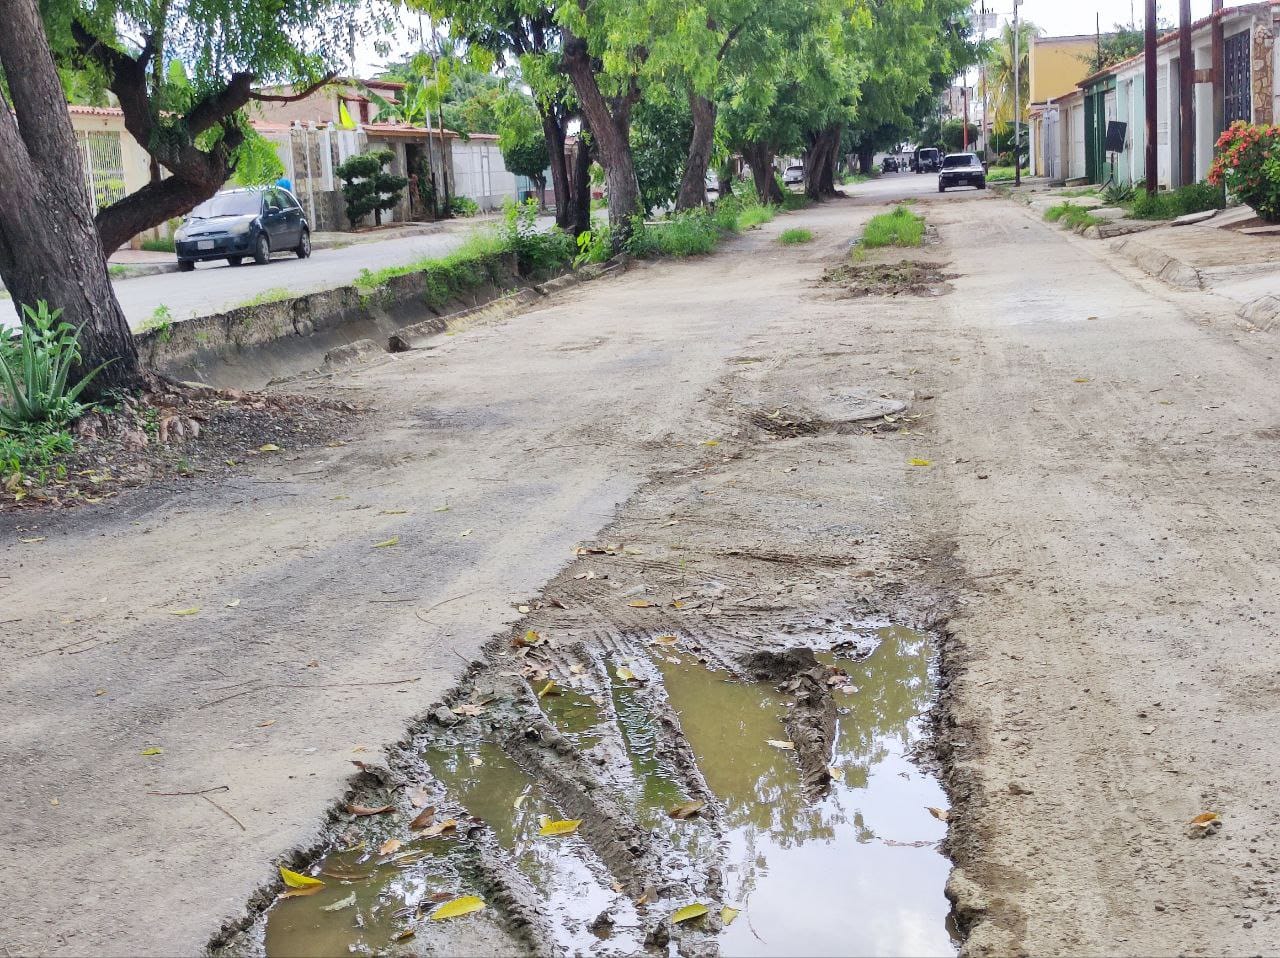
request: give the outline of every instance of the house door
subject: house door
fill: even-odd
[[[1228,126],[1235,121],[1251,122],[1252,117],[1251,100],[1250,41],[1250,32],[1246,30],[1227,38],[1224,43],[1224,62],[1225,84],[1224,90],[1225,110],[1225,121]]]

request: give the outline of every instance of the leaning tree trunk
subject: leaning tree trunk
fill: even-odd
[[[685,168],[676,203],[676,210],[693,209],[704,205],[706,200],[706,178],[714,145],[714,136],[717,108],[713,101],[690,90],[688,96],[693,119],[693,130],[687,156]]]
[[[872,171],[874,156],[874,151],[870,149],[864,148],[859,150],[858,154],[859,172],[865,175],[870,175]]]
[[[570,178],[570,194],[569,228],[572,235],[576,237],[591,230],[591,188],[590,177],[591,155],[587,140],[583,135],[586,131],[585,124],[575,145]]]
[[[550,159],[549,163],[556,210],[556,225],[562,229],[568,229],[571,222],[571,198],[569,182],[568,166],[565,150],[566,137],[564,127],[559,117],[550,110],[544,110],[540,105],[544,135]]]
[[[771,204],[781,204],[785,198],[778,184],[775,171],[773,167],[774,151],[762,142],[744,144],[741,151],[751,170],[757,195],[761,202]]]
[[[142,378],[134,339],[110,283],[106,261],[93,219],[89,193],[65,99],[35,0],[12,0],[6,6],[6,27],[0,31],[0,64],[8,81],[13,110],[0,91],[0,262],[0,277],[10,292],[15,308],[42,300],[64,311],[64,319],[81,329],[79,338],[82,369],[109,363],[96,377],[89,392],[99,396],[109,389],[137,387]]]
[[[834,178],[834,169],[841,136],[841,126],[834,125],[812,134],[808,137],[810,145],[805,157],[805,194],[810,199],[816,201],[835,195]]]
[[[610,231],[614,249],[619,250],[630,236],[633,218],[641,206],[639,186],[629,139],[630,100],[624,96],[611,108],[600,89],[593,62],[585,42],[565,30],[563,65],[573,84],[579,105],[592,132],[600,162],[605,171],[608,194]]]

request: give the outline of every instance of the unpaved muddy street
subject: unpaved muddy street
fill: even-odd
[[[11,822],[2,843],[0,939],[13,954],[636,954],[1252,954],[1276,949],[1276,583],[1275,452],[1280,420],[1273,342],[1241,332],[1208,294],[1170,291],[1113,264],[1105,246],[1055,232],[1007,201],[977,193],[918,199],[932,242],[850,264],[849,245],[882,202],[922,187],[909,175],[775,222],[702,260],[647,265],[559,294],[537,310],[292,388],[369,407],[340,443],[304,452],[282,449],[239,478],[130,493],[112,505],[58,515],[1,517],[0,646],[6,665],[0,715]],[[464,895],[484,900],[482,911],[439,922],[429,916]],[[278,864],[322,881],[281,898]],[[782,248],[777,234],[800,224],[815,232],[813,245]],[[1213,830],[1185,824],[1206,810],[1223,815]]]

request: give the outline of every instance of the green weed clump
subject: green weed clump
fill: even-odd
[[[992,183],[1001,182],[1012,182],[1015,178],[1015,171],[1012,166],[1002,167],[992,166],[987,173],[987,180]]]
[[[152,238],[144,239],[141,243],[141,247],[144,251],[175,253],[175,244],[172,236],[163,236],[159,238]]]
[[[924,217],[914,213],[904,205],[900,205],[891,212],[877,215],[870,220],[864,230],[861,243],[864,248],[876,248],[888,246],[917,247],[922,244],[924,233]]]
[[[1130,216],[1135,219],[1152,220],[1172,219],[1185,215],[1224,207],[1225,199],[1222,190],[1207,183],[1198,183],[1149,195],[1144,191],[1138,192],[1133,198]]]
[[[802,228],[789,228],[782,233],[779,238],[780,242],[784,245],[796,245],[808,243],[813,240],[813,234],[810,230]]]
[[[1074,204],[1069,201],[1064,202],[1045,210],[1044,216],[1045,220],[1052,223],[1060,223],[1070,229],[1079,231],[1106,221],[1092,214],[1087,208]]]

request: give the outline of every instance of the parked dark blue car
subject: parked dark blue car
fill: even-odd
[[[175,233],[175,248],[180,271],[192,271],[197,261],[225,259],[234,267],[250,256],[259,264],[266,264],[274,252],[293,252],[300,258],[307,258],[311,252],[310,226],[297,200],[290,191],[277,186],[262,188],[238,189],[220,192],[194,209]]]

